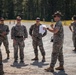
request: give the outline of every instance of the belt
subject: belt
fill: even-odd
[[[23,38],[23,36],[14,36],[17,38]]]

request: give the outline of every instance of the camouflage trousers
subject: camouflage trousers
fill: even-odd
[[[74,47],[76,48],[76,33],[74,36],[74,33],[72,38]]]
[[[50,66],[53,67],[54,67],[57,61],[58,58],[59,64],[59,65],[63,66],[64,64],[63,53],[63,49],[62,51],[63,47],[63,43],[58,43],[54,42],[53,45],[53,49],[51,58],[51,62]]]
[[[6,52],[7,54],[10,53],[9,49],[9,45],[8,38],[6,36],[5,38],[1,39],[3,38],[0,38],[0,46],[1,46],[2,42],[5,47]]]
[[[35,56],[38,56],[38,47],[37,49],[38,45],[41,52],[42,56],[45,56],[45,51],[43,45],[42,39],[34,38],[33,39],[33,43],[32,41],[33,45],[34,51]]]
[[[3,75],[4,73],[3,68],[2,59],[2,55],[0,50],[0,75]]]
[[[18,39],[14,40],[17,42],[13,42],[14,52],[14,59],[17,60],[18,60],[18,49],[19,47],[19,51],[20,59],[23,60],[24,58],[24,49],[25,43],[24,45],[24,40]]]

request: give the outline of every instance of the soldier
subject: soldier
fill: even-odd
[[[42,37],[44,37],[47,33],[47,31],[44,31],[46,32],[42,35],[43,34],[39,33],[39,27],[43,24],[40,24],[40,18],[38,16],[36,19],[36,23],[30,27],[29,32],[30,36],[31,35],[33,42],[33,46],[34,50],[35,58],[31,60],[38,60],[38,51],[37,47],[39,46],[39,48],[43,57],[42,60],[42,62],[45,62],[45,51],[43,47]]]
[[[25,47],[24,41],[28,36],[26,27],[23,25],[21,25],[21,17],[19,15],[17,18],[17,22],[16,26],[13,26],[11,32],[11,37],[13,40],[14,54],[14,60],[15,58],[14,62],[17,62],[18,60],[18,48],[19,46],[20,54],[20,63],[24,63],[24,45]]]
[[[1,48],[0,51],[0,75],[3,75],[4,74],[3,67],[2,59]]]
[[[63,64],[64,65],[63,53],[62,48],[63,50],[63,45],[64,33],[62,24],[61,19],[61,14],[58,10],[55,14],[54,12],[54,16],[53,14],[54,18],[54,21],[55,19],[56,23],[54,27],[51,28],[53,29],[47,28],[48,32],[49,31],[53,33],[54,33],[53,38],[53,49],[52,54],[51,63],[49,68],[45,69],[45,71],[50,72],[48,71],[53,72],[54,72],[54,67],[57,61],[58,58],[59,62],[59,67],[56,68],[56,70],[64,70]]]
[[[74,15],[73,18],[74,22],[70,24],[72,25],[69,26],[70,31],[71,30],[73,34],[72,40],[73,38],[73,44],[75,49],[72,51],[76,51],[76,15]],[[73,26],[73,30],[72,28]]]
[[[9,48],[8,37],[7,36],[9,33],[9,27],[8,26],[4,24],[4,18],[1,18],[0,21],[0,45],[1,47],[2,41],[4,45],[6,50],[7,55],[7,59],[9,59],[9,52],[10,54]]]

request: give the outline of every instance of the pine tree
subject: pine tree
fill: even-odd
[[[23,0],[14,0],[14,6],[15,18],[18,14],[19,15],[22,17],[23,13]]]
[[[2,17],[3,9],[3,0],[0,0],[0,17]]]

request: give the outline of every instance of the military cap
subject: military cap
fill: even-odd
[[[39,16],[38,18],[37,16],[36,20],[40,20]]]
[[[73,20],[76,20],[76,15],[74,15],[73,18]]]
[[[19,16],[18,15],[16,19],[18,20],[21,20],[21,17]]]
[[[56,12],[52,15],[53,17],[58,16],[60,17],[63,16],[61,12],[58,11]]]

